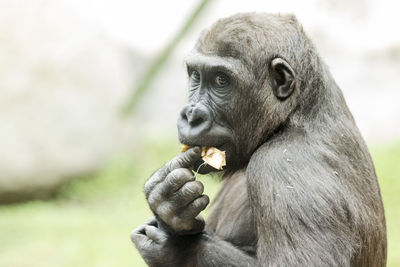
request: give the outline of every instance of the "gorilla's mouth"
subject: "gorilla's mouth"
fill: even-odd
[[[209,148],[214,147],[221,151],[225,151],[226,157],[226,166],[223,167],[222,171],[230,168],[231,159],[235,152],[234,140],[232,134],[232,132],[229,127],[216,123],[209,119],[200,124],[205,127],[198,127],[193,121],[189,124],[188,118],[191,114],[184,113],[178,120],[177,127],[178,125],[178,138],[181,144],[185,144],[191,147],[197,146]],[[216,172],[221,171],[204,162],[201,158],[193,167],[193,170],[201,174],[206,174],[212,172]],[[207,128],[203,125],[207,124]],[[184,110],[188,109],[189,105]]]
[[[194,171],[200,174],[208,174],[208,173],[221,171],[223,170],[218,170],[213,167],[209,165],[201,159],[195,163],[193,167],[193,171]]]
[[[210,165],[202,159],[200,159],[194,164],[193,169],[196,172],[200,174],[207,174],[211,172],[218,172],[223,171],[225,170],[227,166],[223,166],[222,169],[217,169]],[[212,146],[208,145],[204,147],[214,147],[221,151],[226,152],[226,157],[228,161],[229,154],[227,150],[227,149],[229,146],[229,144],[228,143],[224,143],[224,144]]]

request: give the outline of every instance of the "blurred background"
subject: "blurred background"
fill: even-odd
[[[389,247],[388,266],[400,266],[400,86],[400,46],[398,2],[387,0],[230,1],[226,0],[149,1],[99,0],[38,0],[34,1],[0,0],[0,267],[43,266],[146,266],[129,240],[129,232],[151,216],[144,199],[143,184],[152,172],[179,153],[176,126],[177,116],[186,99],[186,77],[183,60],[194,44],[199,33],[217,19],[239,12],[248,11],[294,13],[301,22],[331,70],[344,95],[360,129],[370,148],[377,170],[386,211]],[[205,183],[205,190],[212,198],[219,186],[217,179],[205,175],[199,179]]]

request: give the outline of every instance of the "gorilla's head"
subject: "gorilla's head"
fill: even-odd
[[[220,20],[202,33],[193,51],[188,55],[186,62],[189,79],[189,95],[188,104],[182,109],[178,122],[179,142],[192,146],[199,145],[208,147],[213,146],[225,151],[227,156],[227,163],[226,170],[235,170],[244,166],[249,161],[251,154],[273,134],[282,128],[298,104],[302,85],[301,81],[306,77],[306,73],[302,74],[301,62],[307,59],[307,48],[311,45],[294,16],[288,15],[256,14],[240,14]],[[213,171],[213,167],[200,167],[201,174]]]

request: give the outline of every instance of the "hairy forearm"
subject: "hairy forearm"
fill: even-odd
[[[169,236],[166,246],[172,248],[169,254],[175,260],[168,265],[163,264],[166,266],[203,267],[236,266],[258,266],[256,258],[239,249],[229,242],[223,240],[210,231],[205,229],[201,232],[196,234],[181,233],[177,233],[157,216],[156,215],[158,227]]]
[[[196,241],[187,252],[188,257],[187,266],[209,267],[230,266],[257,266],[257,262],[256,258],[252,257],[230,243],[226,241],[220,239],[216,236],[207,232],[203,232],[203,233],[199,235]]]

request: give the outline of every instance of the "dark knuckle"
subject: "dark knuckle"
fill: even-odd
[[[153,193],[149,195],[147,200],[149,205],[152,206],[154,206],[155,205],[157,201],[156,202],[157,196],[156,197],[154,193]]]
[[[161,204],[159,205],[158,205],[155,207],[154,208],[155,213],[160,216],[162,217],[164,215],[165,209],[164,209],[162,204]]]
[[[195,185],[191,182],[189,182],[185,184],[183,190],[183,194],[187,195],[191,195],[196,192],[195,187]]]
[[[179,217],[177,216],[173,216],[170,221],[173,227],[179,227],[179,226],[181,223],[181,221]]]
[[[186,157],[181,157],[177,158],[176,162],[176,166],[182,167],[183,166],[184,166],[187,160],[186,161]]]
[[[164,167],[165,167],[166,170],[170,170],[171,167],[175,159],[171,160],[171,161],[166,163]]]
[[[179,170],[179,175],[181,179],[186,181],[190,181],[194,180],[194,176],[192,172],[189,170],[185,168],[181,168],[177,170]]]
[[[168,202],[162,202],[164,203],[160,203],[156,208],[156,212],[159,216],[164,217],[169,215],[172,207],[171,206]]]
[[[191,158],[191,153],[190,152],[186,154],[182,157],[182,161],[185,163],[186,163],[190,162]]]
[[[176,166],[180,166],[182,163],[182,158],[178,156],[179,157],[174,158],[170,163],[169,168],[172,169],[170,168],[175,168]]]
[[[197,181],[187,182],[188,190],[191,192],[189,193],[196,194],[201,194],[203,192],[204,188],[203,184],[201,182]]]
[[[186,168],[182,168],[181,171],[182,169],[182,175],[185,175],[186,177],[190,177],[190,179],[194,179],[195,178],[193,172],[190,170]]]
[[[169,174],[167,180],[166,178],[166,183],[170,186],[175,187],[179,186],[181,184],[182,176],[183,175],[180,175],[179,171],[174,170],[174,171]]]
[[[176,169],[172,171],[171,171],[169,175],[170,176],[170,180],[171,182],[175,182],[175,183],[179,181],[181,178],[182,177],[180,169]]]
[[[183,168],[179,168],[175,170],[176,176],[181,177],[183,177],[187,175],[188,174],[184,171],[187,169]]]

